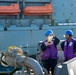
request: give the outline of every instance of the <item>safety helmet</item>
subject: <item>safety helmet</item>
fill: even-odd
[[[51,35],[52,33],[53,35],[53,31],[51,30],[47,30],[45,34],[47,36]]]
[[[65,34],[66,35],[74,36],[73,35],[73,34],[72,30],[67,30]]]

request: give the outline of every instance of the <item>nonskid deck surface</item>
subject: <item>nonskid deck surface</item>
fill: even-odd
[[[11,67],[7,66],[9,67],[5,67],[1,65],[0,66],[0,75],[9,75],[9,74],[14,68],[15,67]]]

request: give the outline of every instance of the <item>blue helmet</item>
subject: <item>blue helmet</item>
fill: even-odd
[[[45,34],[47,36],[51,35],[52,33],[53,35],[53,31],[51,30],[47,30]]]
[[[72,30],[67,30],[65,34],[65,35],[69,35],[73,36],[73,34]]]

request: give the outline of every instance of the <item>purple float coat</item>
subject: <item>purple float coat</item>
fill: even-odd
[[[74,52],[73,47],[75,40],[72,38],[67,46],[67,40],[65,41],[64,46],[64,55],[65,59],[68,59],[69,60],[75,57],[76,57],[76,53],[75,55]]]
[[[49,58],[53,59],[57,59],[57,50],[55,46],[54,47],[54,43],[53,40],[49,46],[48,45],[45,51],[43,52],[42,57],[43,60],[47,60]],[[47,41],[42,42],[45,44],[46,42]]]

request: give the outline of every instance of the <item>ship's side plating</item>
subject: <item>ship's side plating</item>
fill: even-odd
[[[28,53],[31,54],[36,54],[37,50],[37,45],[38,41],[46,39],[45,38],[45,31],[48,29],[52,29],[54,31],[55,35],[57,35],[60,39],[64,39],[63,35],[66,30],[68,29],[72,29],[74,33],[74,37],[76,37],[76,33],[75,35],[76,29],[76,25],[75,27],[76,23],[76,19],[75,15],[76,15],[75,11],[76,5],[75,6],[76,0],[71,0],[73,1],[69,0],[0,0],[0,6],[8,6],[12,4],[19,4],[19,9],[21,10],[18,15],[14,15],[10,16],[0,15],[0,50],[4,50],[7,49],[8,46],[12,45],[23,46],[27,46],[28,44],[28,47],[27,49],[23,48],[23,50],[27,50],[28,49]],[[28,6],[44,6],[46,4],[50,4],[51,2],[54,12],[52,14],[43,16],[44,15],[36,16],[38,15],[34,16],[27,16],[23,14],[23,9],[27,7]],[[61,25],[68,25],[66,26],[59,26]],[[29,48],[30,45],[31,48]]]

